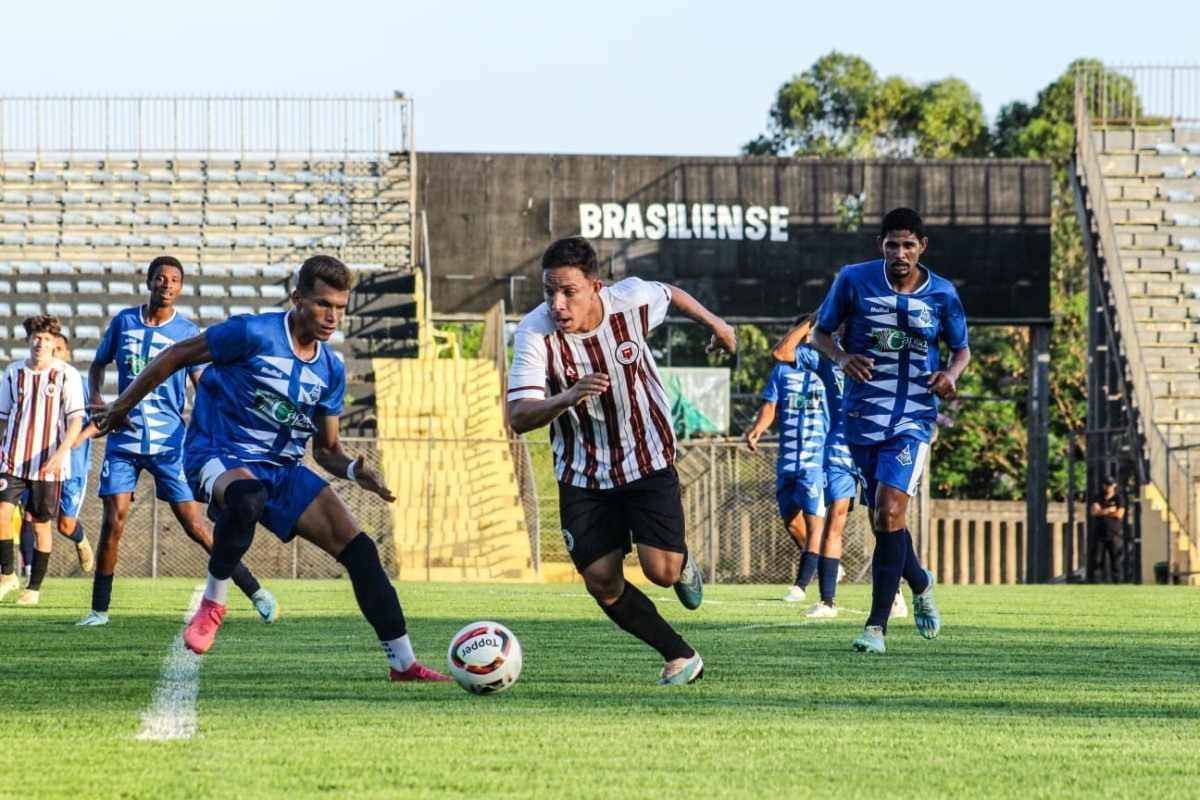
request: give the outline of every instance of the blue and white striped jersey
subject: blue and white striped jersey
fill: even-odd
[[[779,428],[779,454],[776,466],[778,475],[799,473],[823,467],[825,442],[830,420],[825,386],[818,371],[821,359],[819,353],[809,344],[797,346],[794,364],[775,363],[762,394],[763,401],[775,403]]]

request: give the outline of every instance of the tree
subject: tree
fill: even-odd
[[[743,146],[744,152],[751,155],[783,155],[841,157],[900,157],[915,156],[939,158],[986,154],[989,142],[982,106],[966,84],[957,78],[949,78],[919,86],[897,76],[881,79],[867,61],[858,56],[832,51],[780,87],[769,113],[768,130]]]

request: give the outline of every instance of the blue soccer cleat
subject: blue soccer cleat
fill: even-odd
[[[280,615],[278,603],[272,593],[268,590],[264,588],[260,588],[250,597],[255,609],[266,624],[271,624],[277,621]]]
[[[926,639],[932,639],[938,636],[940,629],[940,613],[937,607],[933,592],[935,583],[934,575],[926,568],[925,573],[928,579],[928,586],[922,593],[913,595],[913,606],[914,620],[920,635]]]
[[[884,654],[886,649],[883,630],[881,626],[875,626],[869,625],[864,627],[863,631],[854,641],[852,645],[855,651],[876,654]]]
[[[77,626],[84,627],[95,627],[107,625],[109,621],[108,613],[90,610],[86,616],[76,623]]]

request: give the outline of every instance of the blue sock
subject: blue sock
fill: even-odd
[[[84,528],[81,520],[76,520],[76,525],[73,533],[68,538],[77,545],[84,541],[85,535]]]
[[[20,535],[20,550],[23,570],[29,570],[32,564],[35,539],[35,535],[32,522],[28,520],[23,520]]]
[[[820,556],[818,566],[818,580],[820,592],[820,600],[825,603],[832,604],[836,596],[837,574],[841,559]]]
[[[113,574],[103,574],[98,571],[94,575],[92,595],[92,602],[91,606],[92,610],[106,614],[110,606],[113,581]]]
[[[928,577],[925,572],[916,553],[910,531],[906,528],[899,533],[903,536],[906,549],[906,555],[902,574],[904,580],[910,587],[915,594],[921,594],[928,586]]]
[[[876,540],[872,563],[872,578],[873,586],[871,610],[866,622],[867,626],[879,626],[886,632],[887,624],[894,598],[898,590],[907,554],[903,536],[900,531],[874,531]]]
[[[817,554],[806,551],[802,555],[800,562],[795,584],[803,589],[807,587],[812,580],[817,571],[819,559]]]

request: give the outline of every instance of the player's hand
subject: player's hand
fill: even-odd
[[[62,469],[65,458],[56,451],[42,466],[41,470],[43,475],[50,480],[56,479]]]
[[[97,407],[89,407],[88,411],[91,420],[91,424],[95,425],[98,435],[105,435],[111,432],[128,426],[127,413],[117,408],[115,402]]]
[[[846,354],[839,357],[838,366],[842,369],[846,376],[857,382],[866,382],[871,379],[874,362],[872,358],[859,354]]]
[[[745,435],[745,441],[750,452],[757,452],[757,444],[763,432],[752,427]]]
[[[361,488],[375,494],[387,502],[393,502],[396,498],[392,491],[386,486],[382,477],[379,472],[365,464],[360,457],[356,471],[355,482]]]
[[[939,371],[934,373],[930,376],[928,385],[931,392],[935,394],[943,400],[948,400],[956,397],[956,384],[949,374],[943,371]]]
[[[735,328],[719,319],[717,324],[712,327],[712,335],[705,351],[709,353],[719,351],[733,354],[737,348],[736,333]]]
[[[604,373],[589,373],[581,378],[567,390],[572,407],[590,398],[598,396],[610,388],[610,380],[608,375]]]

